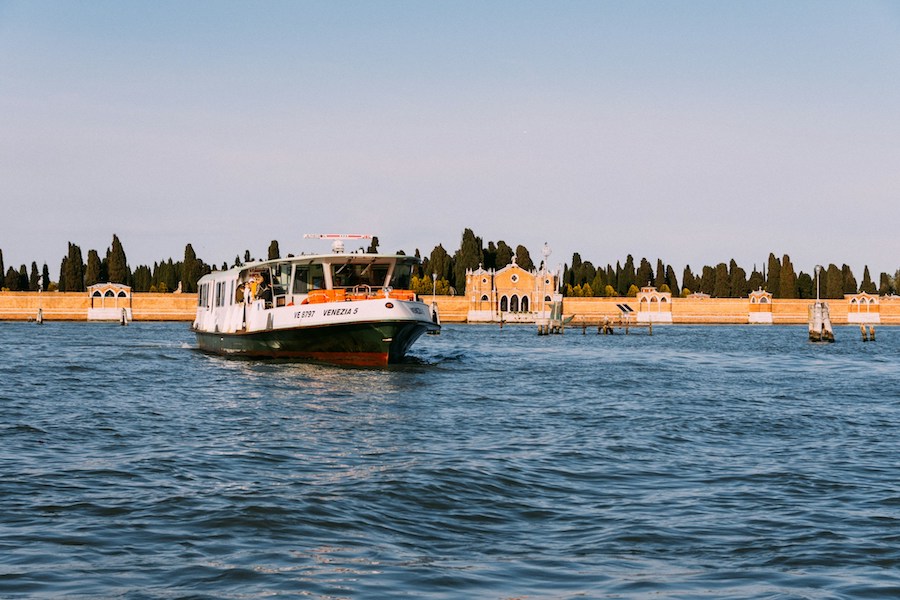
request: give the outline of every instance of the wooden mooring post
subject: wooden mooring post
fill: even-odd
[[[860,328],[862,342],[875,341],[875,325],[868,326],[861,323]]]

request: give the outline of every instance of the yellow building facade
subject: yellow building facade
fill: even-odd
[[[468,322],[519,322],[530,323],[539,318],[548,318],[551,303],[557,293],[558,277],[544,268],[529,271],[521,267],[514,262],[498,270],[487,270],[480,266],[475,270],[466,270],[466,296],[468,307],[467,318]]]

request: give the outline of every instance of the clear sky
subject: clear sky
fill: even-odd
[[[221,264],[248,249],[257,257],[277,238],[283,253],[326,248],[301,240],[304,233],[375,233],[385,250],[428,251],[439,242],[452,253],[467,226],[484,239],[525,245],[536,259],[545,240],[554,249],[550,264],[569,262],[574,250],[599,266],[632,255],[663,260],[680,270],[734,259],[745,268],[763,264],[770,251],[790,255],[796,269],[809,272],[816,263],[848,262],[859,279],[866,263],[876,273],[900,269],[900,3],[869,1],[545,1],[320,1],[184,2],[0,0],[0,245],[7,266],[46,260],[55,279],[68,241],[104,252],[116,232],[132,266],[181,255],[188,241],[206,262]]]

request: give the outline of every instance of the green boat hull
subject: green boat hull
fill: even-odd
[[[221,355],[254,358],[288,358],[360,366],[381,366],[401,362],[414,342],[425,332],[440,330],[438,325],[422,321],[368,322],[252,332],[248,333],[214,333],[194,330],[200,350]]]

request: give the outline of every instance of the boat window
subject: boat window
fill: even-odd
[[[292,294],[305,294],[312,290],[325,288],[324,270],[322,264],[312,264],[308,265],[297,265],[295,273]]]
[[[290,263],[280,263],[272,266],[272,280],[274,288],[274,292],[276,296],[284,295],[290,287],[291,265]]]
[[[345,264],[335,266],[333,276],[333,286],[336,288],[351,288],[359,286],[368,286],[374,288],[380,288],[386,285],[387,276],[389,267],[389,264]]]
[[[411,264],[407,264],[397,263],[394,268],[390,283],[390,286],[395,289],[407,290],[411,288],[411,277],[413,265]]]

